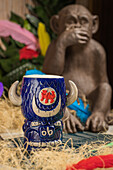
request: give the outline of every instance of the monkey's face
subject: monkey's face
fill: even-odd
[[[63,33],[66,29],[66,31],[70,31],[72,33],[77,33],[79,34],[81,38],[86,38],[87,42],[89,41],[92,36],[92,28],[93,22],[91,14],[90,16],[89,13],[85,13],[81,11],[78,12],[74,11],[70,11],[70,13],[61,16],[59,22],[59,34]]]
[[[93,34],[97,31],[98,27],[98,16],[92,16],[90,12],[84,7],[80,5],[70,5],[65,7],[60,11],[58,15],[54,15],[51,19],[51,22],[50,20],[52,30],[59,35],[64,34],[66,31],[66,34],[70,35],[72,38],[74,37],[78,39],[78,43],[86,43],[91,39],[92,35]],[[75,34],[73,35],[75,36],[71,36],[71,35]]]

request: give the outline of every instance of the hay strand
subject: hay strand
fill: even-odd
[[[0,133],[6,133],[10,136],[11,140],[6,140],[0,139],[0,168],[3,169],[10,169],[12,170],[17,169],[21,170],[23,169],[28,170],[32,169],[43,170],[65,170],[67,165],[71,165],[74,163],[76,163],[85,158],[87,158],[94,155],[101,155],[112,154],[113,152],[113,145],[109,145],[106,147],[104,146],[108,143],[103,142],[105,141],[92,142],[88,145],[87,143],[84,145],[76,149],[73,146],[73,141],[70,137],[67,141],[63,146],[61,150],[60,146],[48,148],[33,150],[29,153],[27,152],[27,148],[25,149],[23,144],[21,140],[20,139],[18,143],[13,139],[12,132],[16,132],[18,131],[22,132],[22,128],[24,117],[22,116],[21,109],[20,107],[16,107],[11,104],[8,98],[4,95],[3,94],[3,98],[0,98]],[[71,141],[71,147],[68,146],[69,141]],[[15,144],[11,146],[11,142]]]

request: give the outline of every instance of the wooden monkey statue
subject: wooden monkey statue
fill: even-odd
[[[98,16],[94,16],[84,7],[80,5],[70,5],[65,7],[56,15],[52,16],[50,23],[52,30],[58,35],[56,40],[51,43],[47,51],[43,67],[43,72],[49,74],[56,74],[64,76],[66,82],[70,80],[74,81],[78,88],[79,96],[85,95],[87,99],[91,102],[91,112],[92,112],[91,116],[87,119],[85,127],[81,124],[79,120],[71,114],[67,108],[65,113],[64,118],[69,117],[64,123],[64,130],[71,133],[75,133],[77,131],[86,129],[95,132],[103,131],[109,127],[106,121],[106,117],[110,110],[111,97],[112,91],[111,87],[109,84],[106,69],[106,55],[104,50],[101,44],[100,44],[91,37],[98,29],[99,22],[98,20]],[[66,84],[68,89],[70,87]]]

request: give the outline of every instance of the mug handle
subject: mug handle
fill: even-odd
[[[77,87],[73,81],[69,80],[70,88],[69,94],[66,96],[67,101],[66,99],[66,106],[68,106],[75,102],[76,98],[77,100],[78,95],[78,91]]]
[[[17,89],[17,87],[19,83],[19,81],[15,81],[11,86],[8,92],[8,94],[9,98],[12,103],[13,104],[17,106],[20,106],[22,102],[21,96],[17,95],[16,91]]]

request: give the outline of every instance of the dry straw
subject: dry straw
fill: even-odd
[[[7,129],[11,131],[19,131],[19,130],[21,131],[24,118],[21,112],[21,111],[20,107],[15,107],[3,93],[3,98],[0,98],[0,127],[1,125],[0,129],[0,133],[5,132],[6,132],[6,128]]]
[[[93,142],[88,145],[86,144],[76,149],[73,147],[73,143],[72,139],[68,140],[61,149],[60,146],[55,147],[51,148],[39,149],[35,150],[30,153],[29,154],[25,148],[24,150],[24,147],[21,141],[17,144],[12,138],[12,141],[0,139],[0,169],[13,169],[38,170],[65,170],[67,165],[70,165],[90,156],[92,156],[95,152],[95,155],[100,155],[113,154],[113,146],[105,147],[106,143],[101,141],[100,144],[93,143]],[[11,135],[12,132],[22,131],[21,129],[23,122],[24,119],[21,113],[21,111],[20,107],[14,107],[7,98],[6,98],[4,94],[3,97],[0,101],[0,133],[4,133],[2,132],[8,133]],[[69,140],[71,140],[71,147],[68,146],[68,144]],[[15,146],[10,144],[15,143]]]

